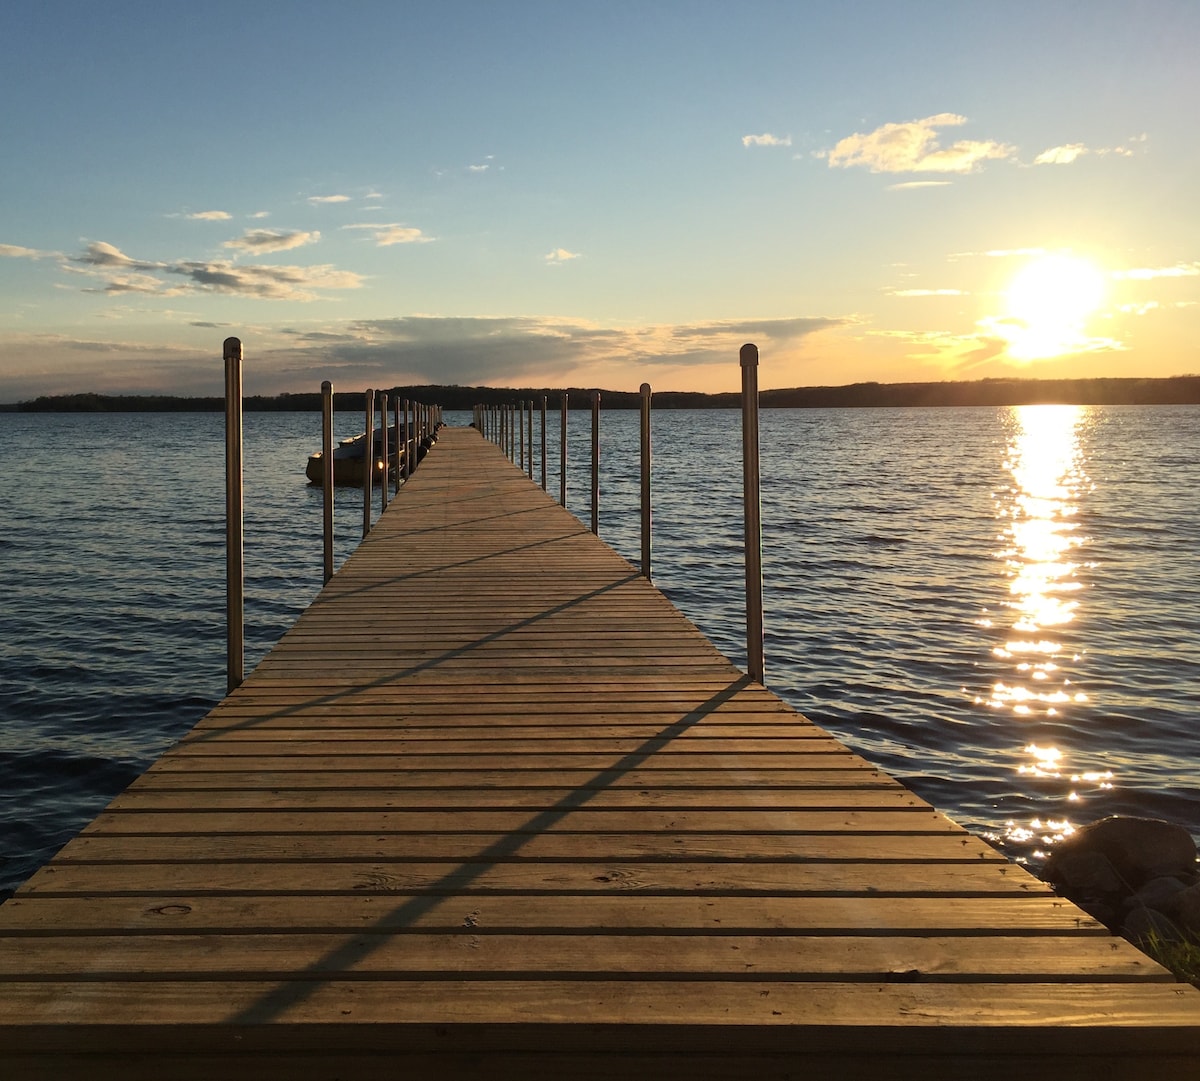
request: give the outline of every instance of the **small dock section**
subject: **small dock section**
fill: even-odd
[[[449,429],[365,541],[242,687],[228,697],[0,909],[0,1061],[12,1079],[468,1078],[1050,1078],[1195,1077],[1200,1070],[1200,992],[1184,985],[739,672],[650,584],[471,429]]]

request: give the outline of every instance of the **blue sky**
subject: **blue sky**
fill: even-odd
[[[307,391],[329,377],[340,390],[418,382],[720,390],[738,385],[737,346],[758,342],[763,387],[998,376],[1166,375],[1195,372],[1200,313],[1200,143],[1194,103],[1200,99],[1200,4],[1185,0],[1012,3],[569,3],[47,3],[3,6],[0,135],[0,402],[68,391],[220,393],[222,338],[244,339],[247,392]]]

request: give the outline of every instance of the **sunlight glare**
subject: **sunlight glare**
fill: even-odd
[[[1105,297],[1105,275],[1094,263],[1072,254],[1047,254],[1034,259],[1015,274],[1005,294],[1006,316],[993,324],[1008,341],[1008,354],[1017,360],[1030,361],[1058,356],[1087,348],[1089,340],[1085,330],[1087,321],[1099,308]]]

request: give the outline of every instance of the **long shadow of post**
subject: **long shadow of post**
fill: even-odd
[[[577,787],[552,806],[534,815],[520,830],[514,830],[478,853],[469,863],[464,862],[427,888],[436,892],[412,898],[385,913],[372,926],[386,925],[392,931],[415,925],[417,921],[476,882],[498,863],[514,857],[529,841],[548,830],[663,749],[664,744],[678,737],[754,682],[744,674],[697,707],[665,727],[584,784]],[[296,974],[295,979],[278,987],[228,1019],[235,1024],[259,1024],[278,1019],[285,1011],[310,997],[321,985],[321,976],[335,978],[369,956],[388,939],[382,932],[365,939],[358,937],[328,952]]]

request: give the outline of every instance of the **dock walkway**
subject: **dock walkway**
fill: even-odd
[[[655,589],[472,429],[450,429],[360,547],[253,674],[0,908],[0,1066],[15,1081],[67,1077],[225,1081],[324,1078],[839,1078],[1190,1077],[1200,1072],[1200,996],[740,673]]]

